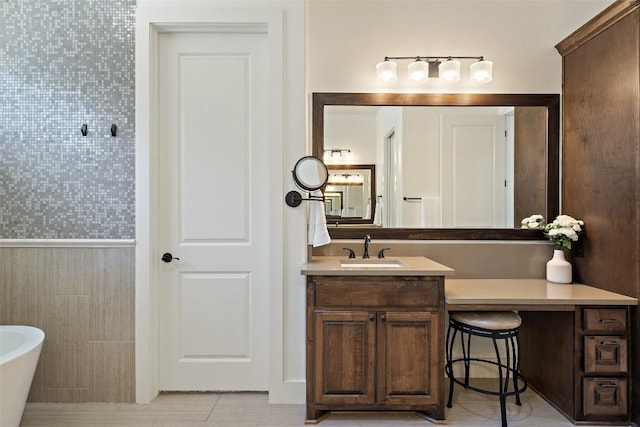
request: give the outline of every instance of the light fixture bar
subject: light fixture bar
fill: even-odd
[[[493,62],[484,60],[484,56],[454,56],[445,55],[441,56],[385,56],[383,61],[377,64],[376,69],[377,80],[383,83],[394,83],[397,79],[397,64],[391,60],[415,60],[408,65],[408,76],[411,81],[420,82],[426,81],[431,78],[437,78],[452,83],[460,80],[460,60],[477,60],[470,66],[470,78],[472,82],[481,83],[487,83],[492,81],[492,70]]]
[[[483,56],[450,56],[445,56],[385,56],[384,59],[386,61],[394,59],[397,60],[404,60],[409,59],[429,61],[436,61],[452,59],[475,59],[481,61],[485,60]]]

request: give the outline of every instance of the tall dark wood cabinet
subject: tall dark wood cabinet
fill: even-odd
[[[583,250],[573,258],[575,279],[594,286],[635,297],[640,297],[640,5],[638,0],[619,0],[555,46],[563,58],[563,137],[562,212],[584,220],[586,227]],[[640,321],[637,310],[633,308],[631,318],[631,343],[632,379],[630,388],[631,419],[640,425]]]

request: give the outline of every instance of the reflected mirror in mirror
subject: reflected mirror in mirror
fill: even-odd
[[[313,191],[322,188],[326,183],[328,179],[328,171],[326,166],[321,159],[312,156],[306,156],[297,161],[292,172],[294,181],[302,190]]]
[[[375,165],[354,165],[328,165],[329,177],[324,191],[325,201],[325,213],[328,224],[372,224],[376,208],[375,187]]]
[[[518,239],[541,238],[540,233],[528,233],[520,229],[520,219],[538,212],[549,218],[558,214],[558,177],[559,95],[459,94],[314,94],[313,151],[317,157],[326,150],[349,147],[353,162],[372,164],[379,172],[372,186],[376,191],[379,214],[372,213],[372,226],[378,225],[377,238],[461,238]],[[329,230],[333,237],[360,237],[342,230]],[[443,231],[426,233],[422,229],[439,229]]]

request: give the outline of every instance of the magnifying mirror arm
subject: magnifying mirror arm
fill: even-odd
[[[315,201],[324,202],[325,200],[324,196],[315,196],[310,194],[305,198],[297,191],[293,190],[288,192],[285,197],[285,201],[288,206],[292,207],[296,207],[300,205],[304,201]]]

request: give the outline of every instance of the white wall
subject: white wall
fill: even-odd
[[[351,108],[351,112],[339,107],[332,107],[330,106],[325,108],[325,129],[324,140],[325,142],[324,149],[340,149],[347,148],[351,150],[352,158],[346,163],[353,164],[376,164],[375,152],[370,149],[375,144],[376,138],[376,126],[375,122],[377,109],[374,107],[363,107],[363,109],[357,109]],[[327,163],[338,164],[345,163],[341,161],[327,161]]]
[[[336,91],[367,92],[492,92],[561,93],[561,58],[553,46],[610,4],[612,0],[504,0],[500,1],[422,0],[390,0],[382,1],[360,0],[307,0],[308,8],[308,92]],[[412,56],[417,55],[483,56],[494,63],[493,81],[484,85],[473,85],[462,80],[447,86],[432,81],[422,84],[409,84],[406,80],[406,61],[398,61],[398,82],[389,85],[377,84],[375,77],[375,65],[386,56]]]

